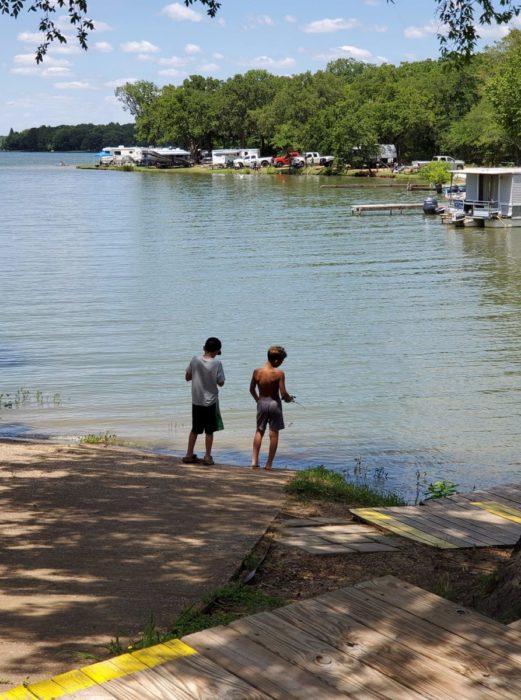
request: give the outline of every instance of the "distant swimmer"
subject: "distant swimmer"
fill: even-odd
[[[268,456],[264,469],[271,470],[278,445],[279,431],[285,428],[284,424],[281,399],[288,403],[294,401],[294,397],[287,392],[285,384],[285,375],[283,371],[278,369],[288,355],[282,346],[271,346],[267,351],[268,359],[265,365],[253,371],[250,386],[250,392],[257,404],[257,426],[253,442],[252,461],[251,465],[254,469],[259,468],[259,455],[263,437],[266,429],[269,425],[269,449]]]

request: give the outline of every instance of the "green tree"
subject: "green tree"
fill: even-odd
[[[135,117],[139,117],[143,115],[147,108],[152,105],[160,94],[160,89],[153,83],[149,81],[141,80],[134,82],[125,84],[116,88],[115,95],[123,104],[123,108]]]
[[[521,36],[520,30],[514,30],[501,42],[497,46],[492,52],[495,59],[494,66],[486,84],[485,93],[493,106],[498,124],[502,127],[510,145],[512,151],[518,159],[521,152]]]

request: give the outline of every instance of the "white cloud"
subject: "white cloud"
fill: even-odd
[[[71,81],[69,82],[63,82],[55,83],[54,86],[56,89],[65,90],[79,90],[88,89],[91,87],[88,82],[82,81]]]
[[[201,14],[185,6],[178,3],[174,3],[164,7],[161,11],[160,14],[164,15],[175,21],[185,21],[198,22],[202,21],[203,17]]]
[[[182,71],[178,71],[178,70],[174,68],[169,68],[171,69],[168,69],[160,70],[158,74],[166,77],[177,77],[184,74]]]
[[[244,30],[253,30],[261,26],[273,26],[274,22],[272,18],[268,15],[258,15],[249,17],[247,23],[243,27]]]
[[[296,63],[295,59],[288,57],[280,59],[275,59],[271,57],[265,56],[258,56],[248,61],[244,61],[242,65],[250,66],[272,68],[288,68],[294,66]]]
[[[45,78],[54,78],[69,75],[71,72],[69,68],[58,66],[52,67],[45,67],[41,75]]]
[[[224,57],[224,55],[220,53],[216,52],[214,54],[213,52],[212,58],[216,60],[222,60]]]
[[[369,31],[372,31],[378,33],[385,33],[389,30],[388,26],[384,25],[374,25],[370,27],[369,26]]]
[[[218,18],[217,20],[217,24],[222,28],[226,27],[226,23],[224,19],[222,18]]]
[[[364,0],[364,4],[368,6],[378,6],[382,4],[381,0]]]
[[[44,33],[33,32],[22,32],[17,35],[18,41],[28,44],[41,44],[45,37]]]
[[[54,54],[62,54],[68,55],[73,54],[77,54],[81,53],[82,49],[78,45],[74,44],[58,44],[51,47],[47,55],[48,56]]]
[[[185,57],[173,56],[169,58],[163,58],[159,59],[159,64],[167,66],[185,66],[189,59]]]
[[[136,58],[140,61],[147,62],[152,62],[157,60],[155,57],[150,54],[137,54]]]
[[[209,62],[210,63],[205,63],[200,66],[199,70],[204,73],[213,73],[219,70],[220,66],[219,65],[215,63]]]
[[[108,24],[105,22],[97,20],[93,20],[94,27],[94,31],[98,31],[103,32],[108,31],[112,31],[112,27]]]
[[[296,17],[292,15],[286,15],[284,18],[286,22],[291,23],[295,23],[298,21]]]
[[[186,44],[185,48],[185,52],[189,55],[194,55],[202,53],[202,51],[201,47],[196,44],[188,43],[190,44]]]
[[[113,51],[113,48],[111,44],[107,42],[96,42],[93,48],[97,51],[101,52],[102,53],[108,53]]]
[[[420,39],[428,37],[434,35],[438,33],[440,28],[438,24],[433,20],[422,26],[416,26],[412,25],[405,28],[404,33],[404,37],[411,39]]]
[[[303,31],[307,33],[329,33],[344,30],[350,30],[361,26],[359,21],[353,18],[349,19],[340,18],[332,19],[325,18],[325,19],[314,21],[308,24],[304,27]]]
[[[36,62],[34,56],[31,52],[31,54],[21,54],[15,55],[13,60],[15,64],[20,65],[32,65]],[[70,66],[70,62],[66,59],[56,59],[51,56],[47,55],[45,61],[45,67],[61,67]],[[40,65],[40,70],[42,68]]]
[[[159,48],[151,43],[145,40],[141,41],[131,41],[120,44],[120,47],[123,52],[130,53],[155,53],[159,51]]]
[[[138,82],[139,78],[116,78],[116,79],[103,83],[104,87],[111,89],[118,87],[127,83],[134,83]]]
[[[353,58],[361,61],[375,63],[383,63],[387,61],[382,57],[376,57],[368,50],[349,45],[344,45],[339,47],[333,48],[325,52],[315,54],[314,59],[327,62],[339,58]]]

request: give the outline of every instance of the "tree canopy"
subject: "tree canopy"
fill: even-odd
[[[521,12],[521,4],[510,0],[433,0],[443,31],[438,34],[442,55],[457,55],[467,58],[474,52],[479,36],[479,25],[507,24]],[[57,10],[67,10],[70,24],[75,28],[78,42],[83,49],[87,49],[88,32],[95,28],[93,21],[88,18],[88,0],[0,0],[0,12],[16,18],[24,8],[39,15],[39,30],[44,34],[44,39],[37,49],[35,55],[37,63],[41,62],[52,42],[66,43],[66,37],[53,19]],[[186,7],[198,3],[206,7],[208,15],[214,18],[223,3],[216,0],[183,0]],[[386,0],[394,4],[400,0]]]

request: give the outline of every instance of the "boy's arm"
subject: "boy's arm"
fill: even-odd
[[[286,402],[293,402],[293,397],[287,392],[285,384],[285,376],[283,370],[280,371],[281,375],[279,381],[279,390],[281,398]]]
[[[256,372],[254,369],[252,376],[250,384],[250,393],[257,403],[259,399],[259,395],[257,391],[257,383]]]
[[[185,379],[187,382],[192,380],[192,360],[185,371]]]

